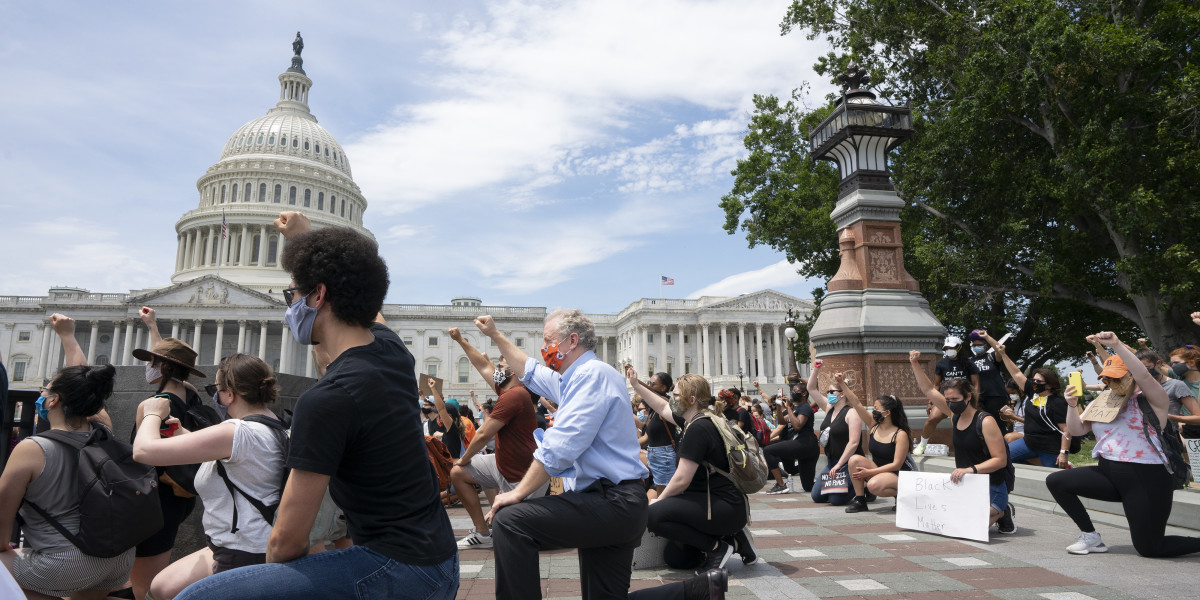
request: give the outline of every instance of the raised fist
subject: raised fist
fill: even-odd
[[[156,313],[154,309],[149,307],[143,306],[138,313],[140,319],[148,328],[156,326]]]
[[[1116,334],[1110,331],[1098,332],[1093,336],[1100,344],[1111,347],[1117,347],[1115,346],[1121,343]]]
[[[461,342],[463,338],[460,331],[458,327],[451,327],[448,331],[449,336],[456,342]]]
[[[60,313],[55,313],[50,316],[49,320],[52,328],[58,336],[68,336],[73,335],[75,328],[75,320]]]
[[[297,211],[286,211],[280,213],[280,216],[274,221],[274,225],[284,238],[288,239],[311,230],[311,223],[308,217],[302,213]]]
[[[909,353],[909,361],[914,362],[918,361],[921,355],[921,352],[917,350],[911,350]]]
[[[490,315],[484,315],[475,319],[474,323],[481,333],[485,336],[491,338],[499,334],[493,319]]]

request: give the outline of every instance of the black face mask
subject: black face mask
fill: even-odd
[[[1044,392],[1047,388],[1047,384],[1044,382],[1032,382],[1033,390],[1038,393]]]
[[[1171,368],[1174,373],[1178,376],[1182,377],[1190,369],[1185,361],[1181,363],[1172,363]]]
[[[964,401],[947,401],[948,405],[952,413],[956,416],[961,415],[965,411],[967,407],[967,403]]]
[[[872,418],[876,424],[881,424],[884,420],[884,415],[882,412],[872,410]]]
[[[807,403],[807,395],[799,393],[791,393],[791,400],[795,405],[799,405]]]

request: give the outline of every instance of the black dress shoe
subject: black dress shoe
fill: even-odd
[[[728,585],[728,572],[724,569],[713,569],[705,572],[685,582],[684,595],[686,600],[724,600]]]

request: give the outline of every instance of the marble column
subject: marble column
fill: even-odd
[[[268,247],[267,232],[267,228],[265,224],[260,227],[260,234],[258,248],[258,261],[256,262],[256,266],[263,266],[266,264]]]
[[[193,350],[197,352],[198,360],[200,355],[202,337],[202,320],[194,320],[194,332],[192,346]]]
[[[608,338],[603,336],[600,340],[601,344],[602,360],[607,364],[609,364],[608,355]]]
[[[310,348],[306,348],[305,356],[306,354],[305,376],[311,378],[315,377],[315,371],[314,356],[310,346]]]
[[[135,323],[131,320],[126,323],[125,332],[124,347],[121,359],[121,365],[128,365],[133,364],[131,352],[132,352],[135,332]]]
[[[266,362],[268,327],[270,322],[266,321],[260,321],[260,332],[258,353],[258,357]]]
[[[61,343],[52,343],[50,346],[50,354],[48,360],[48,368],[47,377],[51,376],[61,367],[62,353],[62,347]],[[54,336],[53,340],[58,336]]]
[[[248,225],[244,225],[240,228],[242,229],[241,241],[239,249],[239,255],[238,266],[245,266],[249,263],[251,240],[250,233],[250,229]]]
[[[677,333],[678,337],[677,341],[678,353],[676,360],[676,378],[686,373],[686,351],[684,339],[685,335],[685,325],[680,325]]]
[[[711,361],[709,351],[710,351],[709,334],[710,328],[709,324],[702,324],[700,333],[701,337],[700,343],[701,349],[701,361],[700,366],[702,374],[706,378],[712,378]]]
[[[285,322],[282,326],[280,342],[280,363],[278,371],[280,373],[288,373],[290,372],[287,365],[289,343],[291,335],[288,325]]]
[[[184,248],[182,269],[190,268],[193,245],[191,232],[189,231],[183,233],[183,242]]]
[[[241,318],[238,322],[239,327],[238,338],[235,353],[245,353],[245,348],[247,329],[247,321]]]
[[[640,363],[638,369],[639,373],[645,376],[648,376],[649,365],[648,360],[648,327],[644,326],[639,326],[641,334],[640,339]]]
[[[720,323],[720,330],[721,334],[720,339],[720,350],[721,354],[720,375],[725,376],[730,375],[728,345],[728,323]]]
[[[46,377],[49,372],[46,368],[49,358],[49,354],[51,334],[52,329],[47,322],[38,323],[37,327],[43,331],[41,348],[39,350],[38,367],[36,373],[36,379],[40,380]]]
[[[177,319],[173,319],[171,322],[172,326],[171,331],[171,337],[174,338],[179,339],[180,331],[180,321]]]
[[[737,343],[738,365],[740,371],[745,375],[749,375],[747,368],[747,351],[745,341],[745,324],[738,323],[737,326]]]
[[[121,339],[122,323],[119,321],[114,322],[113,328],[112,343],[110,351],[109,363],[114,366],[120,366],[120,351],[121,347],[120,343]]]
[[[756,377],[764,379],[763,383],[767,383],[765,380],[767,370],[764,358],[765,342],[763,338],[762,330],[763,326],[759,323],[754,325],[755,331],[755,338],[754,342],[757,353],[757,362]]]
[[[87,364],[91,365],[95,364],[96,350],[99,334],[99,321],[93,320],[90,324],[90,331],[88,348],[87,353]]]
[[[784,383],[786,375],[783,369],[783,356],[781,344],[780,329],[779,325],[776,324],[772,326],[773,336],[773,342],[775,353],[775,378],[777,383]]]
[[[148,344],[143,337],[148,337],[148,330],[141,326],[135,322],[134,327],[136,332],[135,337],[134,348],[146,348]],[[143,361],[133,359],[130,364],[139,365],[144,365]]]
[[[224,332],[224,319],[216,319],[216,333],[215,344],[213,352],[213,365],[219,364],[222,357]]]
[[[175,267],[176,271],[182,270],[182,266],[185,247],[185,240],[184,235],[180,234],[177,237],[177,251]]]
[[[668,368],[666,338],[667,334],[665,325],[659,325],[659,343],[660,349],[655,371],[659,372],[667,372]]]

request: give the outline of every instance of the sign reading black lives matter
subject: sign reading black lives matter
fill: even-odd
[[[964,476],[961,482],[955,483],[948,473],[934,473],[899,471],[896,526],[945,536],[985,542],[989,541],[988,535],[990,510],[989,501],[989,476],[970,474]]]

